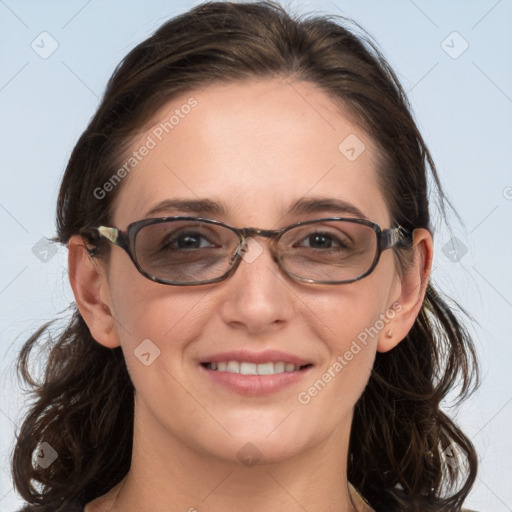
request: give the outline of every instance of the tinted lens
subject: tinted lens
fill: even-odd
[[[359,223],[343,221],[326,221],[319,223],[313,223],[295,227],[286,232],[280,240],[279,249],[283,267],[292,274],[298,277],[320,281],[348,281],[357,278],[368,271],[372,266],[377,254],[377,236],[373,228]]]
[[[165,281],[180,283],[185,283],[215,279],[221,276],[230,269],[233,256],[239,243],[237,235],[228,228],[200,221],[180,220],[149,225],[139,230],[135,240],[135,252],[138,263],[148,274]]]

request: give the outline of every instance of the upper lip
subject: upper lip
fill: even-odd
[[[312,363],[297,356],[277,350],[266,350],[258,352],[239,349],[235,351],[217,353],[200,359],[200,363],[223,362],[231,361],[248,362],[259,364],[270,362],[279,362],[290,363],[300,367]]]

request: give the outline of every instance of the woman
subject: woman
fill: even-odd
[[[325,18],[293,19],[277,4],[213,2],[171,20],[128,54],[111,78],[100,107],[74,149],[62,181],[58,204],[58,241],[69,246],[69,277],[77,305],[72,320],[50,351],[44,382],[34,385],[38,397],[22,427],[13,456],[14,481],[29,510],[103,512],[242,510],[422,511],[460,510],[476,477],[477,458],[470,440],[440,409],[440,402],[461,378],[461,399],[468,395],[477,369],[472,341],[463,326],[429,281],[433,250],[427,190],[427,171],[444,199],[433,163],[410,112],[403,90],[391,69],[371,42],[350,32],[342,21]],[[19,360],[20,371],[29,382],[28,355],[47,324],[26,343]]]

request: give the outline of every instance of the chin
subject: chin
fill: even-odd
[[[249,432],[246,426],[241,433],[230,429],[231,438],[227,435],[208,436],[201,448],[216,457],[223,459],[228,463],[241,463],[249,467],[258,464],[269,464],[278,463],[298,455],[321,442],[322,438],[320,433],[312,438],[303,431],[300,436],[280,425],[273,431],[251,429]]]

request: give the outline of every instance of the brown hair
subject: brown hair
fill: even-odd
[[[241,3],[211,2],[199,6],[165,23],[150,37],[133,49],[114,72],[97,112],[75,146],[63,178],[58,199],[56,241],[64,244],[82,229],[109,223],[114,201],[122,184],[100,199],[93,192],[112,177],[119,168],[131,140],[161,107],[178,95],[218,82],[277,76],[314,83],[352,114],[380,148],[379,181],[394,223],[410,230],[420,227],[431,230],[427,184],[429,170],[444,214],[445,199],[433,162],[411,114],[405,94],[395,74],[370,38],[341,17],[293,17],[273,2]],[[459,384],[459,402],[466,398],[478,381],[476,354],[470,335],[454,313],[456,305],[446,302],[429,282],[422,309],[406,339],[390,352],[377,354],[370,380],[355,408],[348,465],[348,479],[377,511],[458,511],[476,479],[477,459],[472,443],[439,406],[449,391]],[[17,491],[31,504],[64,505],[79,495],[90,501],[111,489],[130,469],[133,428],[133,388],[120,347],[110,350],[96,342],[74,304],[71,321],[55,340],[49,340],[49,354],[42,382],[35,382],[29,374],[29,357],[36,343],[49,331],[47,323],[26,342],[19,356],[18,370],[36,396],[21,429],[13,455],[12,470]],[[32,463],[32,454],[40,442],[46,441],[58,452],[58,459],[46,470]],[[446,464],[443,450],[456,446],[467,455],[466,465]],[[409,252],[394,248],[400,266],[407,265]]]

